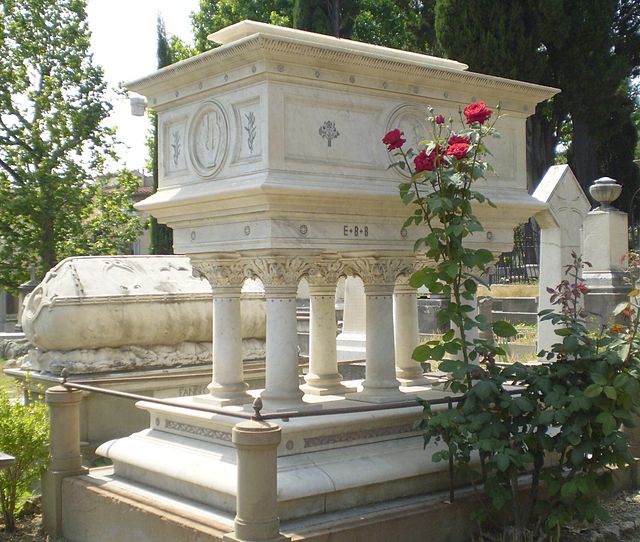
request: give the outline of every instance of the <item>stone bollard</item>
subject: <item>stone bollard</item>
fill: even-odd
[[[253,421],[241,422],[233,428],[232,439],[237,451],[237,483],[236,516],[234,522],[234,532],[225,535],[223,540],[227,542],[273,542],[291,540],[279,532],[279,519],[277,513],[277,447],[281,440],[281,430],[279,426],[268,422]]]
[[[52,541],[63,539],[62,518],[62,482],[65,477],[75,475],[84,474],[89,471],[82,466],[82,458],[80,448],[80,415],[79,408],[83,393],[77,390],[71,391],[62,386],[50,387],[46,392],[45,399],[50,411],[50,455],[48,468],[43,477],[42,485],[43,526]]]

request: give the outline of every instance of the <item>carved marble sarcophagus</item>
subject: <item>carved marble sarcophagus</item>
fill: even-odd
[[[511,249],[513,227],[542,208],[526,191],[525,122],[537,104],[558,92],[554,89],[470,72],[458,62],[244,20],[209,36],[221,46],[128,84],[128,88],[147,97],[148,104],[159,114],[160,184],[158,192],[137,205],[174,229],[175,252],[200,255],[226,251],[306,249],[313,251],[411,251],[415,233],[401,229],[408,212],[398,199],[397,184],[403,180],[402,171],[387,170],[390,160],[380,140],[389,129],[400,127],[412,145],[428,136],[426,118],[429,104],[446,116],[458,117],[459,107],[480,99],[492,107],[500,103],[504,117],[498,125],[503,138],[490,142],[496,174],[487,179],[482,189],[499,207],[476,210],[486,229],[472,240],[496,252]]]

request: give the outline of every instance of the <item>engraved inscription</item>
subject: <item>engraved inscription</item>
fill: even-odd
[[[353,225],[343,225],[343,235],[346,237],[368,237],[369,233],[369,229],[368,225],[362,226],[357,225],[351,226]]]
[[[230,433],[209,428],[196,426],[171,420],[165,420],[165,428],[174,430],[183,433],[187,433],[212,439],[225,441],[227,442],[231,442],[231,433]]]
[[[346,442],[351,442],[379,437],[395,435],[415,432],[414,423],[408,423],[400,426],[393,426],[370,429],[353,431],[316,437],[304,438],[304,448],[309,448],[322,446]]]
[[[188,386],[186,387],[182,387],[178,389],[178,396],[182,397],[185,396],[192,396],[206,394],[208,390],[207,390],[206,386]]]

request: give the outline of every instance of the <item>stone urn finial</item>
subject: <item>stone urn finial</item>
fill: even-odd
[[[589,187],[589,191],[594,200],[601,204],[596,210],[606,211],[615,209],[611,205],[620,195],[623,187],[613,179],[608,177],[603,177],[598,179]]]

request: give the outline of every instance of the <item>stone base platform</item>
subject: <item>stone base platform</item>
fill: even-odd
[[[422,407],[409,406],[405,408],[345,414],[333,414],[276,420],[282,429],[282,440],[278,450],[278,513],[282,520],[292,520],[420,494],[445,488],[447,483],[446,465],[432,463],[431,456],[435,448],[423,450],[423,437],[414,427],[422,415]],[[236,454],[231,439],[232,428],[239,420],[235,418],[140,401],[137,406],[150,414],[150,428],[125,438],[108,442],[98,448],[97,453],[111,460],[114,465],[113,481],[143,485],[233,515],[235,511],[236,485]],[[324,411],[364,404],[335,396],[324,396],[317,406]],[[191,404],[206,404],[206,396],[180,398],[186,407]],[[444,393],[426,388],[419,388],[418,395],[433,398],[442,397]],[[247,409],[247,407],[227,407],[228,411]],[[410,396],[415,398],[416,388],[412,387]]]
[[[189,500],[179,498],[140,484],[124,483],[114,479],[112,467],[93,469],[89,475],[65,478],[62,488],[64,537],[69,542],[111,542],[115,540],[134,540],[138,542],[217,542],[233,528],[233,515],[217,511]],[[469,489],[456,490],[456,500],[453,505],[447,502],[448,492],[429,492],[424,488],[426,494],[405,498],[387,500],[383,502],[281,522],[281,531],[295,541],[322,542],[388,542],[392,540],[400,542],[466,542],[474,528],[470,513],[478,507],[478,500]]]

